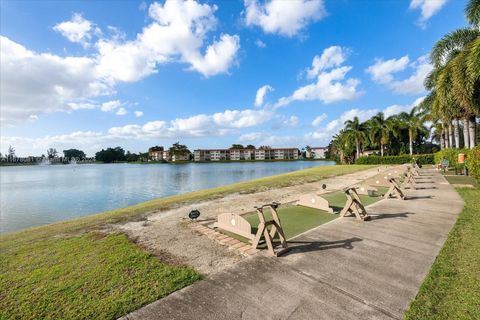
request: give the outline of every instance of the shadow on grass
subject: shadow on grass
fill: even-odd
[[[282,256],[287,256],[293,254],[303,253],[308,252],[325,250],[341,248],[350,250],[354,248],[353,243],[363,241],[361,238],[353,237],[348,239],[333,241],[296,241],[294,240],[288,241],[288,244],[291,249]]]

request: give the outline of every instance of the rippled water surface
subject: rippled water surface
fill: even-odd
[[[155,198],[223,185],[322,165],[333,165],[333,162],[323,161],[295,161],[290,162],[209,163],[205,164],[194,163],[177,165],[163,164],[138,165],[134,164],[95,164],[73,165],[33,166],[0,167],[0,232],[8,232],[28,227],[41,225],[131,205]]]

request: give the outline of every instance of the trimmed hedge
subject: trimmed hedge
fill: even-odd
[[[476,147],[470,150],[468,155],[467,156],[467,167],[469,171],[469,175],[472,176],[477,179],[480,180],[480,146],[476,146]]]
[[[450,165],[450,166],[454,166],[458,165],[458,154],[463,153],[467,155],[467,158],[471,150],[463,148],[456,149],[458,148],[447,148],[435,153],[435,158],[434,156],[435,164],[440,164],[441,161],[443,157],[449,161]]]
[[[463,148],[459,149],[452,148],[444,149],[436,153],[435,154],[435,163],[438,164],[440,163],[442,158],[445,157],[450,162],[450,166],[455,167],[459,166],[458,161],[458,154],[463,153],[466,155],[466,165],[469,172],[469,175],[475,177],[476,179],[480,179],[480,146],[477,146],[471,150]]]
[[[356,160],[355,164],[397,164],[412,163],[414,159],[419,161],[422,165],[429,164],[434,164],[434,154],[421,154],[417,155],[409,156],[411,155],[387,156],[382,157],[373,155],[361,157]]]

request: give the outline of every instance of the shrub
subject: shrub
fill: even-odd
[[[475,178],[480,180],[480,146],[477,146],[472,149],[471,149],[467,155],[467,160],[466,164],[469,171],[469,175],[473,176]]]
[[[400,164],[409,163],[413,162],[413,159],[418,160],[422,164],[434,164],[434,154],[419,154],[421,155],[417,155],[409,156],[411,155],[388,156],[384,156],[384,157],[372,155],[373,156],[367,156],[361,157],[356,160],[356,164]]]
[[[450,165],[450,166],[455,167],[458,163],[458,154],[463,153],[467,155],[467,157],[470,152],[470,150],[463,148],[459,149],[453,148],[448,148],[440,151],[436,153],[434,159],[436,164],[440,163],[442,158],[444,157],[449,161]]]

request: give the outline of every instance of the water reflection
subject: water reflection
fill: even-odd
[[[128,206],[155,198],[208,188],[321,165],[331,165],[335,163],[324,161],[297,161],[293,162],[221,163],[172,165],[166,164],[134,165],[130,164],[100,164],[6,167],[0,167],[0,232],[6,232],[86,215],[107,210]]]

